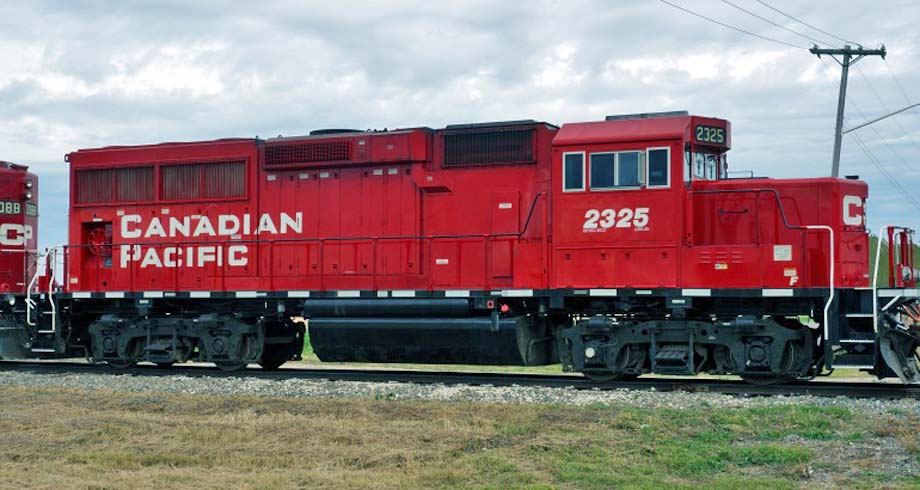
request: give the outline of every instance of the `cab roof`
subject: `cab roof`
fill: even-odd
[[[695,116],[685,114],[679,115],[668,115],[658,117],[632,117],[612,118],[602,121],[563,124],[553,139],[553,144],[557,146],[578,145],[601,143],[611,143],[681,139],[689,135],[691,125],[696,119],[705,122],[724,121],[718,119]]]

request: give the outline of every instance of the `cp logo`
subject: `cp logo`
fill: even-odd
[[[864,219],[864,214],[862,210],[863,206],[863,201],[860,196],[846,195],[843,198],[843,224],[850,226],[859,226],[863,225]]]

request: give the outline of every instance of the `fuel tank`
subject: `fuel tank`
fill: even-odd
[[[423,363],[434,364],[511,365],[526,366],[550,364],[554,361],[552,336],[546,333],[544,328],[535,325],[531,318],[523,316],[504,318],[488,316],[466,317],[422,317],[376,318],[358,317],[310,318],[308,327],[311,344],[320,360],[328,362]]]

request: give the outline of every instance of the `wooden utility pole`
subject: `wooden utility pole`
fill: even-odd
[[[819,57],[823,55],[829,55],[842,66],[842,71],[838,105],[831,177],[838,177],[842,137],[842,130],[845,104],[848,73],[849,68],[865,56],[876,55],[880,56],[884,59],[887,53],[884,44],[879,49],[869,50],[859,47],[854,48],[847,44],[842,48],[825,49],[814,46],[809,51]],[[842,60],[836,57],[842,55]]]

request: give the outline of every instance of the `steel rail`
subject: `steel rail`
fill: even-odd
[[[823,397],[839,397],[889,399],[920,398],[920,386],[876,382],[800,381],[768,386],[752,385],[739,380],[714,379],[695,377],[680,378],[670,377],[651,377],[625,381],[595,382],[577,375],[552,375],[460,372],[456,371],[439,371],[320,368],[285,368],[274,371],[250,369],[228,373],[211,366],[175,366],[170,368],[142,365],[127,369],[114,369],[104,364],[58,361],[0,361],[0,371],[28,372],[38,374],[64,374],[79,373],[160,377],[181,375],[191,377],[251,378],[272,380],[293,379],[363,382],[396,382],[403,383],[509,387],[518,386],[610,391],[615,390],[677,392],[703,392],[742,396],[758,396],[805,395]]]

